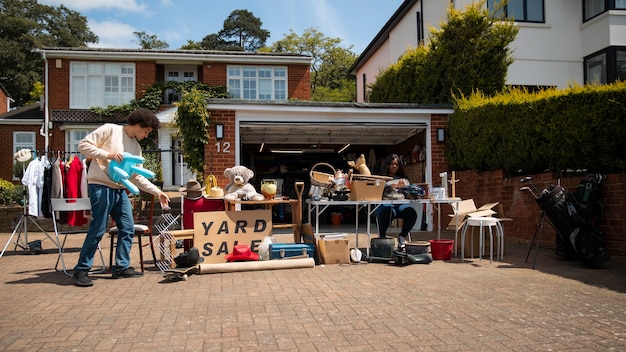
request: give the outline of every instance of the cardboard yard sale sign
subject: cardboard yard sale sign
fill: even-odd
[[[200,255],[204,257],[204,263],[226,263],[225,256],[233,251],[234,246],[238,244],[244,244],[249,246],[251,250],[258,253],[258,248],[264,238],[272,234],[272,217],[271,210],[267,209],[260,210],[224,211],[198,212],[193,214],[194,218],[194,246],[199,249]]]

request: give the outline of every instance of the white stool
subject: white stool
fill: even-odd
[[[496,228],[497,248],[496,259],[502,259],[504,250],[504,238],[503,229],[498,218],[490,217],[469,217],[463,227],[461,237],[461,261],[464,261],[465,235],[466,237],[467,227],[471,226],[475,227],[479,227],[480,231],[479,236],[479,259],[481,260],[484,253],[484,228],[489,227],[490,243],[490,264],[493,260],[493,232],[492,228]]]

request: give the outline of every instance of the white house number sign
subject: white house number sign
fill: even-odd
[[[230,144],[231,143],[223,141],[225,142],[216,142],[215,145],[218,153],[223,153],[225,154],[230,153]]]

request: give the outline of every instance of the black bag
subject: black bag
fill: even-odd
[[[565,191],[561,186],[553,186],[535,200],[553,225],[557,233],[556,240],[556,254],[570,260],[578,260],[578,254],[573,244],[575,241],[571,239],[576,238],[583,220],[577,212],[573,202],[572,196]]]
[[[606,246],[606,234],[600,228],[585,225],[581,227],[575,239],[575,247],[579,257],[584,265],[590,268],[603,268],[607,264],[610,259]]]
[[[599,223],[603,210],[603,206],[600,200],[601,193],[600,188],[602,181],[606,179],[606,176],[598,174],[587,175],[587,179],[581,181],[577,187],[574,196],[578,204],[578,207],[585,224],[590,225],[596,225]]]
[[[30,252],[32,255],[36,255],[41,254],[43,250],[42,247],[42,241],[40,240],[36,240],[34,241],[28,243],[28,244]]]

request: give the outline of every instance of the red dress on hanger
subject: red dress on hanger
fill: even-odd
[[[81,191],[80,193],[83,170],[82,162],[78,156],[74,156],[74,158],[71,162],[65,180],[66,198],[82,198]],[[68,213],[67,224],[71,226],[81,226],[87,223],[88,221],[87,217],[85,217],[84,211],[72,211]]]

